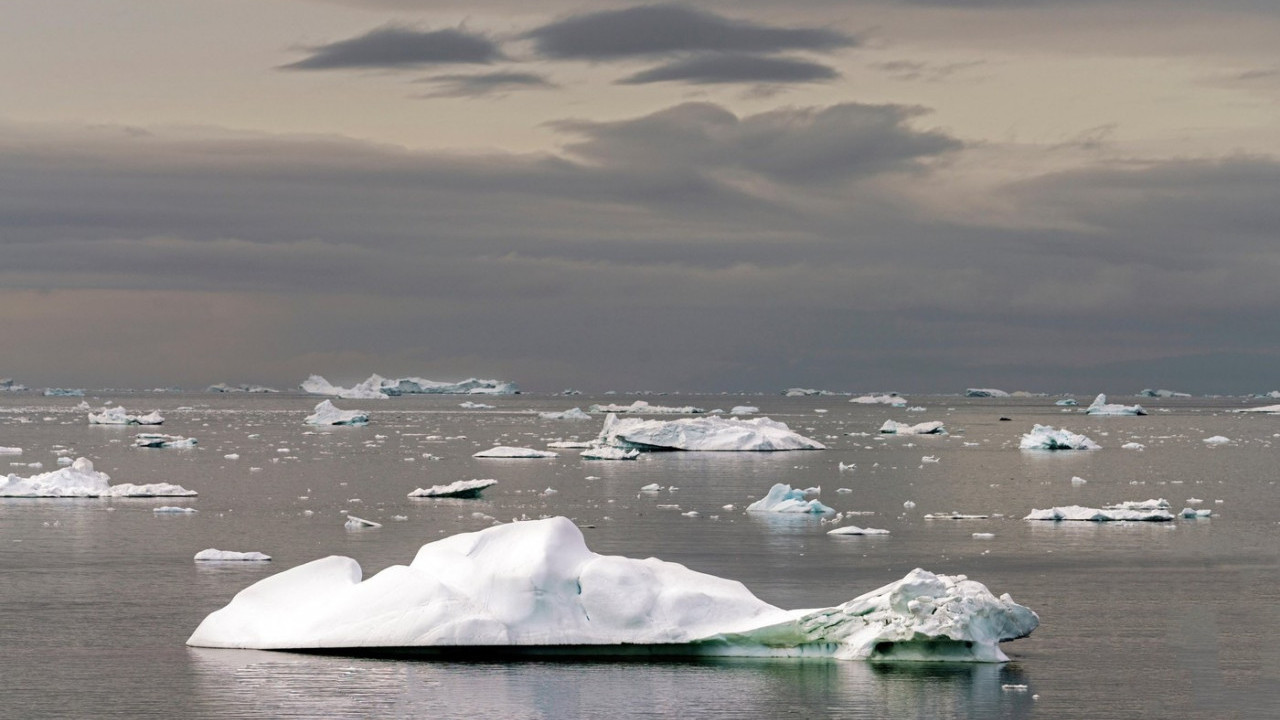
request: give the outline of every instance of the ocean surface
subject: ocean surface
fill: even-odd
[[[1236,408],[1267,403],[1234,398],[1110,399],[1143,403],[1150,416],[1090,417],[1045,398],[975,399],[950,396],[909,396],[922,411],[852,404],[844,397],[644,395],[653,404],[724,408],[747,404],[828,446],[826,451],[774,453],[650,453],[633,462],[585,461],[570,449],[550,460],[480,460],[470,455],[498,444],[544,448],[548,440],[593,438],[603,422],[543,420],[535,413],[603,402],[629,403],[640,396],[426,396],[334,403],[371,414],[367,427],[316,429],[301,422],[320,399],[296,394],[136,393],[89,393],[95,409],[108,399],[138,413],[158,410],[168,419],[158,431],[198,438],[196,449],[134,449],[131,438],[143,428],[89,426],[76,398],[45,398],[33,393],[0,393],[0,446],[23,447],[23,455],[0,455],[0,472],[26,476],[55,469],[57,453],[88,457],[116,483],[173,482],[199,492],[199,497],[119,500],[0,499],[0,718],[124,717],[487,718],[664,717],[703,718],[1275,718],[1280,710],[1280,416],[1233,413]],[[188,648],[184,641],[200,621],[247,585],[282,570],[332,553],[354,557],[368,576],[388,566],[408,563],[422,543],[501,522],[552,515],[571,517],[596,553],[659,558],[740,581],[767,602],[786,608],[833,606],[920,568],[971,577],[1037,611],[1042,623],[1031,637],[1002,646],[1013,661],[1000,665],[893,665],[823,660],[731,660],[684,662],[502,662],[395,661]],[[1093,506],[1152,498],[1213,510],[1211,518],[1160,523],[1041,523],[1021,520],[1031,509],[1073,504]],[[817,517],[762,519],[742,511],[776,482],[822,488],[821,501],[848,515],[843,523],[888,529],[889,536],[833,537]],[[1017,440],[1039,422],[1090,435],[1102,451],[1020,452]],[[474,500],[412,500],[413,489],[470,478],[495,478],[499,483]],[[885,420],[946,422],[948,436],[882,437],[875,433]],[[271,563],[196,564],[192,555],[205,548],[265,552]],[[381,529],[346,530],[347,514],[383,523]],[[927,512],[989,515],[975,520],[925,519]],[[156,515],[161,505],[193,507],[196,515]],[[461,410],[466,400],[493,404],[493,410]],[[638,492],[650,482],[670,489],[655,495]],[[1232,441],[1215,447],[1202,441],[1217,434]]]

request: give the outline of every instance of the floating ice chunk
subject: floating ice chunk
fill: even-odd
[[[1207,518],[1211,516],[1213,510],[1206,508],[1197,508],[1187,507],[1182,510],[1180,514],[1182,518],[1187,519]]]
[[[1009,393],[1002,390],[991,388],[967,388],[965,395],[972,398],[1003,398],[1010,397]]]
[[[931,464],[940,462],[939,458],[935,456],[922,456],[921,461],[922,464]]]
[[[224,459],[231,460],[236,460],[240,459],[240,455],[236,453],[229,453],[223,455]]]
[[[1006,661],[998,643],[1027,636],[1039,625],[1035,613],[965,577],[936,575],[922,570],[838,606],[813,610],[783,610],[762,601],[737,582],[693,571],[676,563],[599,555],[587,549],[580,530],[564,517],[496,526],[423,545],[410,565],[390,567],[362,582],[360,566],[351,558],[332,556],[301,565],[255,583],[204,619],[187,641],[191,646],[269,649],[335,649],[355,654],[380,648],[432,652],[492,650],[567,655],[647,655],[807,657],[917,661]]]
[[[473,479],[471,480],[464,480],[442,485],[436,485],[426,489],[418,488],[408,494],[410,498],[452,497],[457,498],[478,498],[483,490],[498,483],[495,479]]]
[[[1153,498],[1142,501],[1128,501],[1112,505],[1107,505],[1102,508],[1106,510],[1167,510],[1171,508],[1171,505],[1167,499],[1161,498]]]
[[[105,407],[101,413],[88,413],[89,424],[122,425],[161,425],[165,419],[156,411],[143,415],[129,415],[123,406]]]
[[[1023,520],[1062,521],[1091,521],[1096,522],[1119,521],[1169,521],[1174,518],[1166,509],[1124,509],[1119,506],[1108,509],[1103,509],[1072,505],[1041,510],[1033,509]]]
[[[198,512],[195,508],[172,506],[162,506],[153,508],[153,513],[158,514],[195,514]]]
[[[539,413],[539,418],[550,420],[591,420],[591,415],[581,410],[578,406],[568,410],[560,412],[545,412]]]
[[[381,390],[384,379],[377,375],[373,375],[364,382],[350,388],[334,386],[321,376],[313,374],[300,384],[300,388],[305,392],[312,394],[330,396],[346,399],[385,399],[389,396]]]
[[[802,388],[788,388],[781,393],[787,397],[821,396],[825,396],[834,394],[829,391],[816,389]]]
[[[78,458],[70,466],[25,478],[12,474],[0,479],[0,497],[98,498],[193,496],[198,494],[174,484],[162,483],[142,485],[129,484],[109,485],[110,477],[105,473],[95,471],[92,462],[86,458]]]
[[[657,493],[663,489],[659,484],[655,483],[650,483],[640,488],[640,492],[645,493]]]
[[[1220,445],[1232,443],[1232,440],[1223,436],[1217,435],[1202,439],[1204,443],[1210,445]]]
[[[252,393],[257,394],[274,393],[278,393],[278,390],[268,387],[256,385],[243,384],[235,385],[229,385],[225,383],[217,383],[206,388],[206,392],[229,393]]]
[[[777,451],[825,449],[822,444],[793,432],[784,423],[773,421],[766,417],[749,419],[709,417],[703,418],[688,418],[666,421],[635,418],[619,418],[612,413],[607,416],[598,440],[602,444],[645,450],[740,451]]]
[[[194,556],[194,560],[198,562],[248,561],[270,561],[271,557],[260,552],[247,552],[227,551],[210,548],[199,552]]]
[[[1058,430],[1050,426],[1036,424],[1030,433],[1024,434],[1021,439],[1019,447],[1023,450],[1093,450],[1102,449],[1099,445],[1086,436],[1065,430]]]
[[[636,449],[626,449],[618,447],[608,446],[601,446],[584,450],[579,454],[583,459],[592,460],[634,460],[638,458],[640,451]]]
[[[589,406],[589,411],[593,413],[618,413],[641,414],[700,414],[706,411],[702,408],[690,406],[676,407],[652,405],[644,400],[638,400],[629,405],[605,404],[597,404]]]
[[[995,537],[995,533],[984,532],[976,532],[971,534],[974,539],[992,539]]]
[[[1137,394],[1144,397],[1159,398],[1188,398],[1192,395],[1182,392],[1177,392],[1164,389],[1144,389]]]
[[[545,451],[529,448],[505,446],[498,446],[487,450],[475,453],[473,457],[480,458],[525,459],[552,458],[559,456],[556,452]]]
[[[954,512],[944,513],[927,513],[922,517],[927,520],[955,520],[959,521],[982,520],[988,519],[992,516],[988,514],[973,514]]]
[[[82,389],[56,388],[47,388],[43,391],[43,395],[47,397],[83,397],[86,392]]]
[[[417,394],[458,394],[481,395],[499,395],[518,394],[519,391],[515,383],[490,379],[469,378],[459,382],[436,381],[415,377],[407,377],[389,380],[383,379],[381,383],[381,391],[388,395]]]
[[[343,526],[349,530],[356,530],[376,528],[382,527],[380,523],[375,522],[351,515],[347,515],[347,519]]]
[[[887,419],[878,432],[882,434],[914,435],[933,434],[947,434],[942,421],[932,421],[915,424],[902,423]]]
[[[898,396],[895,392],[886,394],[874,394],[864,395],[852,398],[849,402],[857,404],[881,404],[896,407],[906,407],[907,403],[906,398]]]
[[[134,447],[143,448],[190,448],[197,445],[197,439],[176,435],[171,435],[156,433],[140,433],[135,436]]]
[[[908,501],[904,501],[903,506],[906,509],[912,509],[917,506],[915,502],[910,500],[906,500]]]
[[[1085,412],[1092,415],[1125,416],[1136,416],[1145,415],[1148,413],[1139,405],[1126,406],[1119,404],[1109,404],[1105,394],[1099,394]]]
[[[595,447],[597,443],[594,441],[554,441],[546,443],[548,447],[560,449],[587,449]]]
[[[1057,406],[1061,406],[1065,407],[1078,406],[1078,401],[1073,398],[1066,398],[1056,401],[1055,404]]]
[[[754,414],[760,412],[759,407],[746,405],[739,405],[731,408],[729,412],[730,415],[745,415]]]
[[[1253,413],[1261,413],[1280,414],[1280,405],[1271,405],[1269,406],[1262,406],[1258,407],[1237,409],[1235,412]]]
[[[822,514],[833,513],[835,510],[815,499],[805,500],[806,491],[794,489],[789,484],[775,483],[766,496],[748,505],[746,509],[747,513],[777,513]]]
[[[1073,476],[1070,481],[1073,486],[1078,486],[1082,485],[1087,484],[1087,480],[1081,477]]]
[[[852,525],[836,528],[827,532],[828,535],[846,536],[881,535],[885,535],[890,534],[888,530],[873,528],[862,528]]]
[[[1129,442],[1122,445],[1120,449],[1143,451],[1141,450],[1145,450],[1145,445],[1137,442]]]
[[[0,446],[0,455],[19,455],[23,453],[23,449],[18,447],[8,447]]]
[[[478,410],[487,409],[495,409],[495,406],[488,404],[469,401],[465,401],[459,404],[459,406],[464,409]]]
[[[329,400],[325,400],[315,406],[313,414],[306,417],[304,421],[305,424],[320,426],[354,425],[366,425],[370,419],[367,414],[359,411],[338,409]]]

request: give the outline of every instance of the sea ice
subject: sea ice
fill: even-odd
[[[887,419],[878,432],[882,434],[917,435],[928,434],[946,434],[943,421],[932,421],[915,424],[902,423]]]
[[[0,446],[0,455],[19,455],[23,453],[23,449],[18,447],[8,447]]]
[[[1188,398],[1192,395],[1182,392],[1177,392],[1164,389],[1151,389],[1147,388],[1139,392],[1139,396],[1155,398]]]
[[[47,397],[83,397],[86,392],[82,389],[60,388],[47,388],[43,391],[43,395]]]
[[[191,646],[293,650],[326,649],[356,654],[380,650],[421,653],[480,650],[577,655],[762,656],[917,661],[1007,661],[998,643],[1027,636],[1038,626],[1038,616],[1006,595],[997,598],[979,582],[916,569],[900,580],[836,606],[814,610],[783,610],[762,601],[737,582],[697,572],[676,563],[595,554],[586,547],[581,531],[565,517],[494,526],[423,545],[410,565],[392,566],[361,582],[361,567],[351,558],[330,556],[275,574],[242,590],[227,605],[206,617],[186,642]]]
[[[382,379],[381,388],[384,393],[390,395],[415,394],[458,394],[481,395],[499,395],[518,394],[519,391],[515,383],[490,379],[469,378],[458,382],[436,381],[415,377],[407,377],[391,380]]]
[[[524,459],[550,458],[557,457],[557,453],[553,452],[521,447],[499,446],[487,450],[475,453],[472,457],[481,458]]]
[[[748,505],[746,509],[747,513],[779,513],[822,514],[833,513],[834,509],[827,506],[816,499],[805,500],[806,490],[794,489],[789,485],[782,483],[775,483],[765,497]]]
[[[1036,424],[1030,432],[1022,436],[1019,447],[1022,450],[1093,450],[1102,449],[1099,445],[1086,436],[1065,430],[1058,430],[1050,426]]]
[[[1280,405],[1272,405],[1268,406],[1264,406],[1249,408],[1243,408],[1236,410],[1236,412],[1259,413],[1273,413],[1280,414]]]
[[[539,413],[539,418],[550,420],[588,420],[592,419],[590,415],[582,410],[577,406],[568,410],[560,412],[545,412]]]
[[[731,408],[729,412],[730,415],[745,415],[754,414],[760,412],[759,407],[746,405],[739,405]]]
[[[907,403],[907,399],[894,394],[870,394],[852,398],[849,402],[859,404],[882,404],[897,407],[906,407]]]
[[[988,388],[968,388],[965,393],[967,397],[976,398],[1003,398],[1010,397],[1009,393],[1000,389]]]
[[[700,414],[706,411],[702,408],[687,406],[677,407],[652,405],[644,400],[638,400],[629,405],[607,404],[597,404],[589,406],[589,413],[618,413],[641,414]]]
[[[478,498],[483,490],[498,483],[495,479],[473,479],[471,480],[464,480],[442,485],[436,485],[426,489],[418,488],[408,494],[409,498],[438,498],[442,497],[465,498]]]
[[[195,508],[172,506],[162,506],[153,508],[153,513],[158,514],[195,514],[198,512]]]
[[[737,451],[776,451],[826,449],[822,444],[793,432],[783,423],[770,420],[766,417],[749,419],[711,417],[682,419],[666,421],[635,418],[619,418],[611,413],[606,418],[598,440],[601,444],[646,450]]]
[[[1056,406],[1063,406],[1067,407],[1072,406],[1078,406],[1078,401],[1073,398],[1065,398],[1057,401],[1055,403]]]
[[[354,425],[366,425],[369,420],[368,414],[359,411],[338,409],[329,400],[325,400],[315,406],[313,414],[305,417],[304,424],[321,426]]]
[[[487,404],[470,401],[464,401],[458,405],[464,409],[476,410],[495,409],[495,406]]]
[[[1210,445],[1219,445],[1228,444],[1232,442],[1228,437],[1217,435],[1202,439],[1204,443]]]
[[[257,394],[262,393],[278,393],[279,391],[269,387],[254,385],[243,384],[235,385],[229,385],[225,383],[220,383],[206,387],[206,392],[237,393],[253,393]]]
[[[343,527],[348,530],[356,530],[378,528],[383,526],[379,523],[351,515],[347,515],[347,519]]]
[[[1145,445],[1135,442],[1127,442],[1121,446],[1121,449],[1134,450],[1139,450],[1137,451],[1145,450]]]
[[[247,552],[227,551],[210,548],[199,552],[194,556],[194,560],[198,562],[223,561],[270,561],[271,557],[260,552]]]
[[[1119,404],[1109,404],[1105,394],[1099,394],[1087,409],[1085,410],[1086,414],[1095,415],[1122,416],[1136,416],[1145,415],[1148,413],[1139,405],[1126,406]]]
[[[835,535],[839,536],[848,535],[855,535],[859,536],[868,535],[885,535],[890,534],[888,530],[872,528],[861,528],[857,526],[851,525],[837,528],[827,532],[828,535]]]
[[[88,413],[89,424],[128,425],[161,425],[165,419],[156,411],[143,415],[129,415],[123,406],[116,406],[105,408],[99,413]]]
[[[141,485],[129,484],[109,485],[110,477],[105,473],[95,471],[92,462],[86,458],[78,458],[71,466],[25,478],[12,474],[0,479],[0,497],[99,498],[193,496],[198,494],[174,484],[162,483]]]
[[[1128,509],[1121,506],[1114,506],[1110,508],[1093,508],[1076,505],[1033,510],[1023,520],[1064,521],[1092,521],[1096,522],[1117,521],[1169,521],[1174,519],[1167,508]]]
[[[135,436],[134,447],[143,448],[190,448],[197,445],[197,439],[182,436],[154,433],[140,433]]]
[[[608,446],[601,446],[587,449],[580,453],[580,457],[589,460],[636,460],[640,454],[640,451],[636,449],[626,449],[618,447]]]
[[[1180,514],[1183,519],[1190,519],[1207,518],[1211,516],[1213,510],[1206,508],[1199,508],[1185,507]]]
[[[331,396],[346,399],[385,399],[389,396],[382,391],[383,378],[375,374],[363,382],[350,388],[334,386],[321,376],[313,374],[299,385],[302,390],[310,394]]]

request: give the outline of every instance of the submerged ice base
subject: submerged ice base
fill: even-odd
[[[782,610],[757,598],[739,582],[693,571],[677,563],[598,555],[587,548],[580,530],[565,517],[501,525],[424,544],[409,566],[392,566],[363,582],[357,561],[333,555],[261,580],[238,593],[228,605],[206,617],[186,643],[202,647],[329,651],[357,654],[469,651],[618,655],[825,657],[844,659],[1001,662],[1007,660],[998,643],[1027,636],[1039,624],[1037,615],[1005,595],[997,598],[981,584],[959,576],[943,576],[916,569],[901,580],[834,607],[812,610]]]

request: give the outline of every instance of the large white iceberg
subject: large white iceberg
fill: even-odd
[[[1021,439],[1019,447],[1023,450],[1095,450],[1102,447],[1086,436],[1063,429],[1059,430],[1050,426],[1035,424],[1031,432],[1024,434]]]
[[[501,381],[472,378],[459,382],[439,382],[416,377],[388,379],[375,374],[352,388],[335,387],[320,375],[312,375],[300,385],[301,389],[312,394],[333,396],[345,399],[377,399],[407,394],[515,394],[519,392],[513,383]]]
[[[629,405],[607,404],[594,404],[589,407],[589,412],[598,413],[660,414],[700,414],[706,411],[702,408],[691,406],[666,406],[652,405],[646,401],[638,400]]]
[[[99,413],[88,413],[88,423],[93,424],[122,425],[162,425],[165,419],[156,411],[143,415],[129,415],[124,407],[118,405],[109,408],[105,408]]]
[[[110,477],[105,473],[95,471],[91,461],[82,457],[74,461],[70,466],[25,478],[12,474],[0,479],[0,497],[92,498],[196,496],[197,493],[173,484],[161,483],[141,485],[129,484],[109,485]]]
[[[925,434],[946,434],[946,430],[942,421],[929,421],[916,424],[902,423],[891,420],[887,420],[878,431],[882,434],[912,434],[916,435]]]
[[[1109,404],[1105,394],[1099,394],[1087,409],[1085,410],[1086,414],[1097,415],[1126,416],[1136,416],[1145,415],[1148,413],[1139,405],[1126,406],[1121,404]]]
[[[313,374],[300,384],[300,388],[304,391],[311,394],[330,396],[345,399],[385,399],[389,396],[381,390],[384,379],[375,374],[363,382],[350,388],[345,388],[333,385],[323,377]]]
[[[613,414],[608,414],[598,440],[601,444],[644,450],[733,451],[780,451],[826,449],[822,444],[793,432],[784,424],[765,417],[749,419],[711,417],[691,418],[664,421],[635,418],[620,418]]]
[[[1104,508],[1093,508],[1076,505],[1033,510],[1023,519],[1028,520],[1055,521],[1088,521],[1097,522],[1120,521],[1169,521],[1175,519],[1166,507],[1154,507],[1141,503],[1128,503]]]
[[[306,417],[304,421],[306,424],[322,426],[349,425],[363,425],[368,423],[369,419],[367,414],[359,411],[338,409],[329,400],[325,400],[315,406],[314,413]]]
[[[798,489],[793,489],[790,485],[782,483],[775,483],[765,497],[748,505],[745,511],[749,513],[832,514],[835,510],[815,499],[806,499],[806,491]]]
[[[929,661],[1007,661],[998,643],[1027,636],[1038,626],[1038,616],[1006,595],[996,598],[984,585],[961,576],[944,576],[917,569],[898,581],[837,606],[813,610],[784,610],[763,602],[738,582],[693,571],[677,563],[596,554],[587,548],[580,530],[564,517],[502,525],[425,544],[409,566],[392,566],[362,582],[360,565],[350,557],[330,556],[285,571],[251,585],[203,620],[186,643],[203,647],[342,651],[350,654],[475,652],[581,655],[752,656]]]
[[[882,404],[897,407],[904,407],[908,404],[906,398],[893,394],[870,394],[852,398],[849,402],[857,404]]]
[[[498,446],[487,450],[474,453],[473,457],[480,458],[525,459],[553,458],[558,456],[556,452],[545,451],[529,448],[505,446]]]

